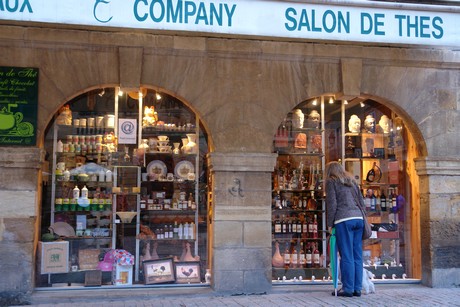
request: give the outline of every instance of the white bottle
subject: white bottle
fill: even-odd
[[[182,223],[180,223],[178,229],[178,237],[179,239],[183,239],[184,228]]]
[[[187,222],[186,222],[183,228],[183,239],[190,239],[189,227],[189,223]]]
[[[104,182],[106,179],[105,180],[106,172],[102,169],[101,169],[98,174],[98,181],[100,182]]]
[[[56,150],[56,152],[61,153],[63,152],[63,144],[61,140],[60,139],[57,143]]]
[[[189,226],[189,235],[190,239],[193,239],[191,240],[195,239],[195,223],[193,222],[191,222]]]
[[[81,195],[83,199],[87,199],[88,197],[88,190],[86,186],[86,185],[82,188],[81,193]]]
[[[80,196],[80,188],[79,190],[78,186],[74,186],[76,187],[73,189],[73,197],[74,199],[78,199]]]
[[[112,182],[112,172],[111,170],[107,170],[105,174],[105,181],[108,182]]]
[[[63,174],[64,178],[64,181],[69,181],[70,179],[70,173],[68,169],[66,169]]]

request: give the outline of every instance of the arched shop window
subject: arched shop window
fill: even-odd
[[[207,252],[207,174],[205,157],[208,151],[208,136],[199,118],[186,104],[171,95],[151,89],[143,89],[138,92],[123,93],[117,88],[105,88],[87,92],[73,99],[64,105],[47,128],[45,140],[50,177],[43,185],[41,219],[41,239],[37,256],[37,287],[60,286],[158,284],[166,283],[191,284],[204,282],[208,265]]]
[[[278,155],[276,168],[273,174],[272,234],[273,242],[273,282],[286,279],[309,282],[313,279],[329,279],[329,254],[323,174],[326,163],[330,161],[340,161],[355,177],[359,183],[365,200],[367,217],[373,225],[373,236],[364,242],[363,247],[364,262],[368,269],[374,273],[378,279],[387,278],[401,279],[420,274],[415,267],[419,260],[413,258],[411,245],[416,246],[420,242],[411,242],[411,203],[419,203],[411,199],[410,183],[415,181],[415,172],[403,172],[407,167],[407,161],[415,155],[408,151],[407,142],[414,142],[411,136],[406,130],[403,120],[387,107],[373,100],[356,99],[349,101],[336,101],[333,96],[321,96],[304,101],[295,107],[286,117],[280,125],[274,138],[273,149]]]

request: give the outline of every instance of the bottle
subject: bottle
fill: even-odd
[[[291,257],[290,252],[288,248],[288,244],[287,242],[285,251],[284,256],[284,266],[286,269],[289,268],[290,264],[290,259]]]
[[[380,203],[381,211],[383,212],[387,211],[387,200],[384,192],[382,189],[380,199]]]
[[[184,234],[183,232],[183,239],[190,239],[189,227],[189,223],[187,221],[184,225],[183,230]]]
[[[397,196],[395,192],[394,193],[394,188],[392,188],[391,191],[391,195],[389,197],[391,200],[391,205],[390,210],[392,213],[396,213],[397,211],[397,204],[396,200]]]
[[[302,230],[302,237],[304,238],[308,238],[308,224],[306,215],[303,215]]]
[[[305,256],[304,243],[302,242],[300,243],[299,258],[298,256],[299,267],[301,268],[305,267],[306,260]]]
[[[168,225],[164,225],[163,230],[164,235],[164,239],[169,239],[169,229]]]
[[[311,244],[309,242],[308,244],[306,254],[306,266],[307,268],[311,268],[312,266],[313,255],[312,254]]]
[[[302,234],[302,223],[300,218],[298,216],[297,221],[297,237],[299,237],[300,238]]]
[[[370,190],[369,188],[366,192],[364,199],[364,202],[366,211],[370,211],[371,205]]]
[[[380,190],[377,190],[375,191],[376,195],[376,211],[379,212],[381,211],[381,201]]]
[[[187,210],[191,210],[192,208],[193,197],[192,193],[190,193],[188,199],[187,206]]]
[[[313,223],[313,238],[316,239],[318,238],[318,231],[317,220],[317,216],[315,213]]]
[[[195,238],[195,223],[193,222],[192,221],[189,225],[189,238],[192,240],[196,239]]]
[[[288,217],[287,220],[287,232],[288,234],[292,234],[292,221],[290,217]]]
[[[78,199],[80,196],[80,190],[77,185],[76,185],[74,189],[73,190],[73,197],[74,199]]]
[[[63,152],[63,146],[64,148],[63,143],[60,139],[57,143],[56,150],[56,152],[61,153]]]
[[[281,225],[281,233],[287,233],[287,225],[286,220],[284,215],[282,216]]]
[[[298,264],[298,252],[296,248],[296,246],[294,242],[292,242],[291,245],[291,252],[290,267],[293,268],[297,268]]]
[[[179,237],[179,227],[177,221],[174,221],[173,236],[174,239],[178,239]]]
[[[313,267],[318,268],[320,267],[320,254],[318,248],[318,244],[317,242],[314,246],[313,259]]]
[[[371,212],[375,212],[376,211],[376,207],[377,199],[375,195],[373,190],[371,189],[369,189],[370,193],[370,197],[371,201],[370,204],[370,210]]]
[[[184,237],[184,227],[182,223],[180,223],[178,229],[178,237],[179,239],[183,239]]]
[[[81,196],[83,199],[87,199],[88,197],[88,190],[85,184],[84,186],[81,190]]]
[[[281,232],[281,222],[279,218],[279,216],[277,216],[274,222],[274,233],[276,234],[280,234]]]
[[[309,217],[308,230],[308,236],[309,238],[313,238],[314,236],[314,227],[313,220],[312,222],[310,218]]]
[[[278,190],[276,196],[275,194],[274,204],[274,208],[277,209],[282,209],[281,200],[280,192]]]
[[[315,191],[311,191],[311,195],[307,203],[307,210],[317,210],[317,203],[315,199],[314,192]]]

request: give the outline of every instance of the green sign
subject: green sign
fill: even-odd
[[[38,68],[0,67],[0,146],[32,146],[36,144],[36,133],[38,102]]]

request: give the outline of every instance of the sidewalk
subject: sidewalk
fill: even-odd
[[[176,306],[180,307],[209,306],[261,306],[265,307],[278,306],[393,306],[460,306],[460,288],[430,288],[415,284],[376,284],[376,293],[350,298],[335,297],[331,295],[333,289],[331,285],[274,286],[269,294],[224,296],[216,294],[209,287],[155,288],[101,289],[60,291],[50,290],[35,292],[32,296],[32,306],[49,306],[120,307],[124,306],[143,307],[147,306],[162,307]]]

